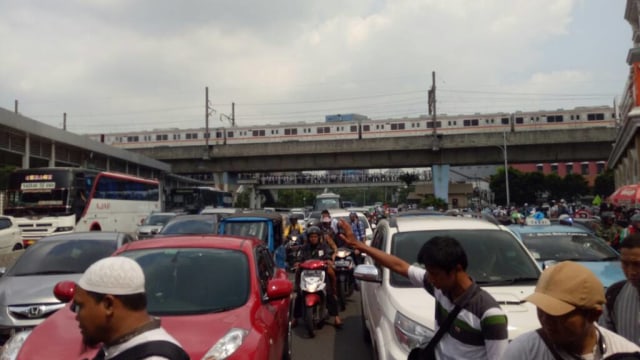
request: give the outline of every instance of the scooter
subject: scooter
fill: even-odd
[[[307,330],[310,337],[314,337],[316,329],[322,328],[328,316],[327,303],[326,273],[327,265],[326,261],[313,259],[302,262],[299,266],[301,271],[300,276],[299,296],[303,297],[301,303],[304,307],[303,319]]]
[[[355,266],[353,257],[351,256],[352,250],[345,247],[341,247],[337,249],[334,264],[337,281],[337,295],[339,304],[342,311],[346,310],[346,299],[353,295],[354,290],[354,277],[353,275]]]

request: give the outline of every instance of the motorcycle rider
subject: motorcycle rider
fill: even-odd
[[[323,234],[322,230],[316,226],[310,226],[306,232],[306,236],[307,240],[301,249],[300,257],[298,263],[311,259],[327,260],[327,277],[331,283],[336,284],[335,274],[333,267],[333,251],[325,242],[319,241]],[[342,327],[342,321],[338,313],[338,307],[335,289],[335,285],[327,287],[331,290],[327,295],[327,308],[330,316],[334,316],[334,325],[338,328]],[[294,319],[291,325],[295,325],[297,318],[301,317],[303,305],[302,302],[302,296],[296,296],[294,307]],[[300,278],[301,272],[296,263],[296,272],[295,283],[296,289],[300,289]]]
[[[284,233],[284,238],[288,240],[292,236],[298,236],[302,235],[303,231],[303,226],[299,223],[298,224],[298,219],[296,215],[292,215],[289,219],[290,224],[285,228]]]
[[[620,232],[619,239],[615,245],[614,248],[619,249],[619,244],[628,236],[640,232],[640,213],[636,213],[630,217],[630,225],[624,229]]]
[[[601,238],[605,240],[611,247],[617,248],[622,228],[615,223],[615,214],[610,211],[606,211],[601,214],[601,225],[596,231],[596,235]]]

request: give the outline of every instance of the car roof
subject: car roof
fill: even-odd
[[[226,217],[221,221],[226,221],[230,220],[248,218],[255,218],[271,220],[278,223],[283,222],[282,215],[278,213],[256,212],[251,212],[247,213],[233,214]]]
[[[90,241],[97,240],[111,240],[116,241],[124,238],[128,234],[121,232],[95,231],[89,231],[85,232],[77,232],[65,234],[56,235],[52,235],[39,239],[38,242],[49,241],[72,240],[86,240]]]
[[[412,231],[453,229],[460,230],[503,230],[500,226],[487,221],[473,218],[445,216],[433,216],[427,215],[425,216],[417,216],[399,217],[393,218],[390,222],[390,226],[397,228],[400,231]]]
[[[173,223],[182,221],[195,220],[208,220],[212,219],[217,222],[217,217],[213,214],[193,214],[185,215],[187,214],[183,215],[178,215],[173,218],[169,221],[169,223]]]
[[[250,249],[259,245],[264,245],[264,243],[258,239],[249,237],[245,237],[230,235],[184,235],[176,236],[175,235],[164,237],[132,242],[125,245],[117,252],[147,249],[174,248],[210,248],[236,250],[248,251]]]
[[[200,214],[204,215],[207,214],[232,214],[240,212],[242,210],[235,208],[218,208],[206,207],[202,210],[201,210]]]
[[[179,215],[175,212],[151,212],[150,215],[151,216],[159,215],[162,216],[175,216]]]
[[[558,233],[589,233],[588,231],[580,227],[571,226],[567,225],[553,224],[548,226],[542,225],[509,225],[508,227],[512,230],[522,234],[537,233],[549,233],[553,232]]]

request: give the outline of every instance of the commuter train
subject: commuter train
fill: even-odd
[[[419,136],[431,135],[434,131],[432,118],[427,115],[413,118],[377,120],[361,119],[354,121],[339,121],[312,123],[294,123],[275,125],[256,125],[244,127],[209,128],[209,138],[207,142],[205,128],[189,129],[159,129],[148,131],[133,131],[129,132],[88,135],[91,139],[121,148],[143,148],[165,146],[215,145],[302,141],[309,141]],[[437,115],[435,133],[440,134],[460,134],[464,133],[517,131],[569,129],[597,127],[614,127],[616,123],[615,109],[606,105],[596,107],[579,107],[569,110],[560,109],[553,111],[516,112],[512,113],[499,112],[487,114],[461,115]]]

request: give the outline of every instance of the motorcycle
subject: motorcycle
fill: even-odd
[[[295,273],[296,269],[294,265],[296,261],[300,256],[301,249],[302,245],[299,242],[299,238],[296,234],[288,237],[289,238],[285,246],[287,268],[288,268],[289,272]]]
[[[306,328],[310,337],[314,337],[316,329],[322,328],[328,316],[327,306],[327,288],[325,280],[327,276],[326,270],[327,266],[326,261],[313,259],[302,262],[299,266],[301,271],[300,276],[299,296],[302,298],[301,304],[304,308],[303,317]]]
[[[336,256],[334,261],[334,265],[337,281],[337,295],[339,304],[342,311],[346,310],[346,299],[352,296],[354,289],[354,270],[355,266],[353,257],[352,256],[352,250],[345,247],[339,247],[336,252]]]

